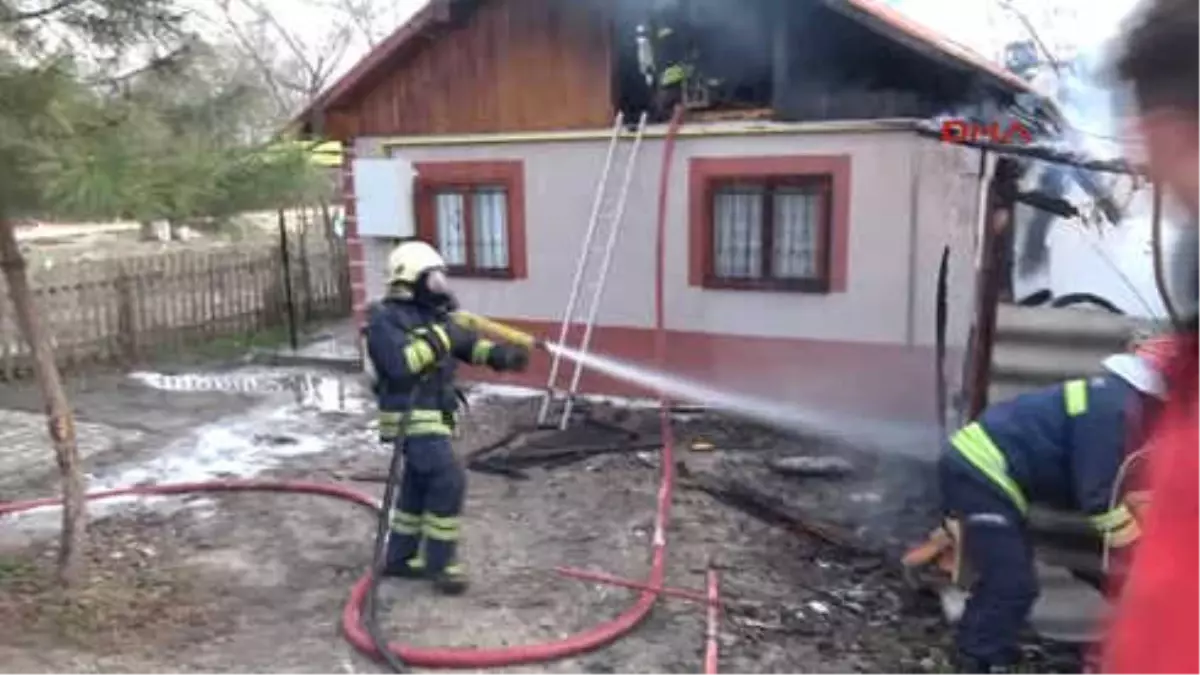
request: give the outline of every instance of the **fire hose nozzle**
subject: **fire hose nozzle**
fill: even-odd
[[[460,325],[476,332],[485,334],[529,350],[546,348],[545,340],[515,328],[486,318],[469,312],[459,310],[452,314],[453,320]]]

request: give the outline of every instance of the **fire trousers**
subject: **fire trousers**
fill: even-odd
[[[399,494],[391,514],[391,532],[388,544],[388,569],[404,567],[421,568],[434,577],[457,566],[457,547],[460,537],[460,518],[466,489],[466,474],[453,453],[450,437],[442,435],[408,436],[395,451],[404,453],[404,465]]]
[[[985,668],[1011,665],[1017,660],[1019,635],[1038,596],[1039,591],[1034,562],[1033,548],[1023,515],[1006,496],[989,484],[986,477],[952,458],[954,450],[948,446],[939,465],[939,474],[943,508],[948,516],[958,518],[961,526],[961,552],[973,578],[967,603],[957,628],[956,645],[960,658]]]

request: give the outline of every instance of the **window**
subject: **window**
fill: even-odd
[[[436,228],[435,244],[453,271],[484,276],[493,275],[505,275],[509,269],[508,204],[507,192],[504,186],[479,186],[474,187],[439,188],[434,192]]]
[[[518,161],[493,161],[489,162],[431,162],[415,164],[418,175],[416,195],[418,236],[437,247],[446,261],[452,275],[504,279],[523,278],[525,274],[525,249],[522,163]]]
[[[721,287],[775,288],[822,291],[828,290],[828,267],[831,178],[827,176],[804,176],[737,179],[722,179],[711,184],[711,264],[706,285]]]
[[[847,290],[851,162],[848,155],[769,155],[730,157],[694,157],[688,160],[688,284],[696,287],[758,291],[786,291],[812,293],[839,293]]]

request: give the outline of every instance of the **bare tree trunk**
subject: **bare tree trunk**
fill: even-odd
[[[76,439],[73,414],[64,390],[52,347],[34,305],[26,273],[26,262],[20,251],[11,222],[0,213],[0,264],[7,282],[18,325],[25,340],[31,347],[35,373],[47,415],[48,429],[54,448],[62,482],[63,499],[61,540],[58,563],[59,578],[64,587],[76,586],[84,574],[84,554],[86,527],[84,504],[85,489]]]

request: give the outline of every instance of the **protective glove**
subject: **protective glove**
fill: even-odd
[[[921,568],[932,567],[949,577],[951,583],[957,584],[962,571],[962,565],[960,544],[961,540],[961,529],[958,520],[954,518],[946,518],[941,527],[936,528],[924,542],[906,552],[901,561],[905,569],[915,571]]]
[[[511,345],[496,345],[490,351],[487,362],[492,369],[502,372],[507,371],[520,372],[525,370],[528,366],[530,356],[527,349]]]

